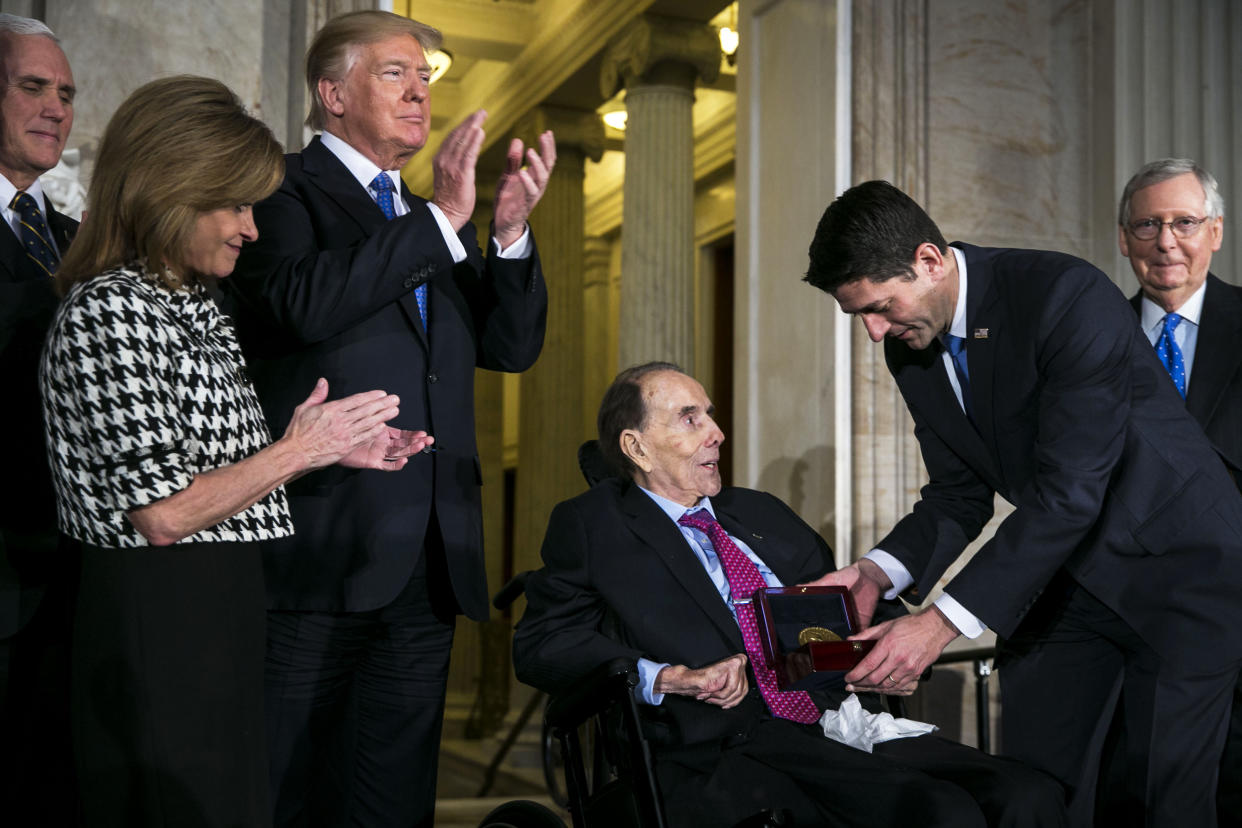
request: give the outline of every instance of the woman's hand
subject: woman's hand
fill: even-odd
[[[399,398],[379,390],[358,393],[342,399],[327,402],[328,382],[320,377],[308,398],[296,408],[282,440],[295,447],[303,459],[307,470],[320,468],[336,462],[349,455],[359,447],[384,438],[386,446],[389,431],[385,423],[399,413]]]

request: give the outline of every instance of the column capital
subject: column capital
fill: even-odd
[[[637,83],[685,82],[692,89],[696,78],[709,83],[718,77],[721,54],[717,30],[710,25],[652,15],[644,15],[632,21],[610,42],[601,67],[601,92],[607,98],[615,94],[622,85],[627,86]],[[674,65],[675,71],[669,72],[669,64]]]
[[[595,111],[549,105],[541,105],[530,110],[515,126],[514,133],[529,146],[537,146],[535,140],[539,134],[550,128],[554,133],[558,149],[568,148],[580,150],[586,158],[599,162],[605,147],[605,131],[601,118]]]

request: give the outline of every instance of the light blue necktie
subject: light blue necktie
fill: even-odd
[[[962,395],[962,399],[965,412],[969,420],[974,424],[973,407],[971,401],[969,382],[969,370],[967,360],[965,338],[946,333],[944,340],[951,357]]]
[[[1182,351],[1177,344],[1174,333],[1182,318],[1178,313],[1169,313],[1164,317],[1162,333],[1155,343],[1156,353],[1159,359],[1169,373],[1179,393],[1184,399],[1186,395],[1186,377]]]
[[[395,187],[389,175],[385,172],[381,171],[370,184],[370,188],[375,192],[375,200],[386,219],[390,220],[396,217],[393,194]],[[425,281],[415,288],[415,297],[420,317],[425,330],[427,330],[427,285]]]

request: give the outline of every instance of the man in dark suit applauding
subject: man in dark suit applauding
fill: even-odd
[[[276,825],[431,826],[438,747],[455,614],[488,616],[472,398],[474,368],[521,371],[533,364],[542,346],[547,297],[527,218],[544,191],[556,155],[551,133],[540,136],[538,151],[513,140],[497,191],[487,257],[481,256],[470,220],[475,204],[475,165],[484,138],[482,110],[451,131],[434,159],[435,193],[429,202],[407,191],[398,172],[424,145],[430,125],[427,52],[439,46],[440,34],[422,23],[384,12],[357,12],[333,18],[317,35],[306,56],[312,127],[323,131],[302,152],[288,155],[285,183],[254,211],[260,239],[246,246],[227,288],[238,309],[239,329],[261,401],[275,434],[288,422],[305,378],[326,377],[335,396],[377,386],[401,397],[402,413],[392,427],[426,431],[435,437],[435,452],[416,458],[397,474],[342,469],[308,475],[288,487],[297,536],[270,546],[264,556],[269,597],[268,712]]]
[[[5,388],[5,402],[0,407],[0,430],[7,438],[6,463],[12,484],[0,502],[0,757],[0,812],[24,824],[58,824],[72,813],[71,759],[68,749],[68,648],[70,595],[76,571],[76,545],[57,533],[55,503],[45,448],[37,376],[44,337],[58,301],[51,276],[77,229],[77,222],[55,211],[43,193],[40,177],[59,162],[72,126],[75,89],[72,71],[55,35],[40,21],[2,13],[0,20],[0,205],[6,227],[0,230],[0,387]],[[31,812],[14,811],[11,801],[31,804]]]
[[[987,624],[1003,639],[997,653],[1004,705],[1004,752],[1051,773],[1069,787],[1074,824],[1091,824],[1100,745],[1121,685],[1129,744],[1127,783],[1144,807],[1147,826],[1213,825],[1216,774],[1234,682],[1242,659],[1242,500],[1216,453],[1189,415],[1121,293],[1101,272],[1084,261],[1058,253],[948,245],[933,221],[908,196],[883,181],[854,186],[827,208],[811,244],[808,282],[832,294],[844,312],[859,316],[873,341],[884,341],[887,364],[912,414],[930,480],[913,509],[864,559],[826,580],[850,585],[863,606],[913,586],[924,596],[992,516],[994,494],[1016,507],[928,610],[865,630],[877,646],[846,679],[864,688],[917,675],[959,634],[978,635]]]
[[[1224,204],[1214,177],[1190,159],[1165,158],[1145,164],[1124,187],[1119,210],[1119,244],[1141,286],[1140,292],[1131,299],[1146,334],[1185,401],[1188,410],[1204,429],[1241,485],[1242,476],[1242,289],[1210,274],[1211,256],[1222,245]],[[1242,827],[1242,687],[1235,688],[1230,730],[1222,760],[1217,800],[1219,826]]]
[[[618,657],[637,659],[644,730],[651,741],[666,814],[672,826],[729,826],[763,809],[789,808],[797,825],[878,826],[912,821],[921,826],[1054,826],[1063,824],[1063,792],[1048,776],[929,734],[879,741],[867,751],[829,739],[819,719],[838,716],[845,692],[780,692],[758,652],[754,617],[746,603],[756,586],[791,586],[821,575],[833,565],[828,544],[783,503],[767,493],[723,486],[717,466],[723,434],[713,419],[714,409],[700,384],[669,363],[652,363],[622,371],[605,394],[598,417],[600,451],[621,474],[554,508],[542,550],[544,566],[526,580],[527,609],[514,636],[515,668],[520,679],[550,692],[567,687],[599,664]],[[918,682],[909,675],[885,691],[904,695]],[[858,717],[873,718],[875,697],[868,696]]]

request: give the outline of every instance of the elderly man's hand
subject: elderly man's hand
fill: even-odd
[[[526,166],[523,166],[523,142],[519,139],[513,139],[508,150],[506,169],[498,182],[494,206],[495,237],[503,250],[518,240],[524,232],[528,217],[544,193],[556,160],[556,151],[553,133],[549,129],[538,137],[539,153],[533,147],[525,150]]]
[[[946,646],[961,633],[940,611],[933,605],[925,611],[879,624],[851,637],[850,640],[875,640],[877,645],[853,670],[846,674],[847,690],[854,691],[906,695],[913,690],[923,672],[935,661]]]
[[[693,669],[680,665],[663,668],[656,677],[653,689],[659,693],[689,696],[726,709],[734,707],[744,698],[748,690],[746,673],[747,655],[739,653],[703,668]]]
[[[860,626],[866,628],[870,623],[879,600],[892,585],[890,580],[880,567],[869,559],[864,558],[839,570],[831,571],[818,579],[800,586],[843,586],[849,589],[854,600]]]
[[[460,231],[470,219],[475,205],[476,194],[475,173],[478,158],[484,138],[482,125],[487,113],[483,110],[478,110],[449,132],[433,160],[433,196],[431,200],[443,213],[455,231]]]

